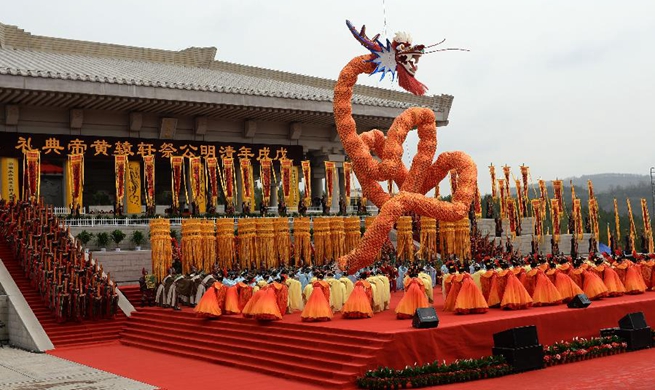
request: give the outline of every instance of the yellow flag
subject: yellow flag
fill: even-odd
[[[139,161],[129,161],[128,163],[127,192],[127,214],[141,214],[142,210],[141,201],[141,179],[140,174],[141,170]]]

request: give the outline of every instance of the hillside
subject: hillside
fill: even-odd
[[[584,187],[586,188],[588,180],[592,180],[596,193],[605,192],[613,192],[613,189],[617,187],[624,187],[637,186],[650,183],[650,177],[647,175],[615,173],[605,173],[603,174],[585,175],[578,177],[571,177],[562,179],[567,186],[572,181],[574,186]]]

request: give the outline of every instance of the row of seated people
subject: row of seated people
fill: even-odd
[[[30,280],[31,285],[40,295],[48,308],[52,311],[58,322],[77,321],[92,319],[113,318],[118,311],[118,296],[115,283],[110,279],[110,275],[105,275],[100,265],[92,259],[91,253],[87,257],[80,244],[73,239],[68,229],[64,229],[54,212],[53,208],[34,201],[17,202],[0,200],[0,232],[13,251],[16,259],[20,262],[26,277]]]

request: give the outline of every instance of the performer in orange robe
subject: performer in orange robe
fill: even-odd
[[[503,309],[513,310],[520,309],[526,309],[532,306],[532,299],[525,288],[508,268],[508,264],[504,260],[501,264],[502,270],[498,272],[497,283],[497,289],[499,296],[502,296],[500,306]]]
[[[412,268],[404,279],[404,293],[403,297],[398,304],[395,310],[397,319],[408,319],[412,318],[417,308],[426,308],[430,306],[427,296],[425,293],[423,281],[418,277],[418,273]],[[369,303],[368,308],[369,309],[372,317],[372,311]],[[367,310],[366,305],[362,305],[365,312]]]
[[[536,261],[531,262],[531,269],[527,272],[523,281],[523,285],[530,296],[533,296],[536,284],[537,279],[537,275],[540,270]]]
[[[282,280],[278,279],[271,284],[272,288],[274,289],[279,310],[282,315],[286,314],[289,304],[289,293],[288,286]]]
[[[655,262],[650,259],[646,256],[638,258],[637,264],[642,275],[642,279],[643,279],[646,286],[647,291],[653,287],[652,283],[653,265]]]
[[[555,283],[554,283],[564,303],[568,303],[572,298],[579,294],[583,294],[583,290],[577,285],[565,271],[571,269],[567,262],[567,267],[563,268],[555,269],[554,273]]]
[[[490,262],[485,263],[486,271],[481,275],[480,280],[482,292],[483,295],[488,304],[489,307],[496,307],[500,305],[500,297],[497,290],[496,285],[497,274],[494,269],[493,263]]]
[[[470,274],[464,272],[462,279],[461,286],[455,302],[454,312],[457,314],[482,314],[488,312],[488,305],[481,292],[473,280]]]
[[[568,274],[572,281],[579,287],[584,290],[584,271],[588,269],[589,265],[585,263],[579,257],[573,261],[573,267],[570,268]]]
[[[249,302],[253,295],[253,287],[249,285],[252,281],[252,279],[249,275],[245,280],[240,282],[236,285],[239,298],[239,309],[241,313],[248,302]]]
[[[557,289],[550,279],[541,269],[537,269],[535,288],[532,297],[534,306],[539,306],[556,305],[562,303],[562,298]]]
[[[225,310],[223,314],[227,315],[240,314],[241,312],[239,305],[239,301],[238,286],[234,285],[227,288],[226,292],[225,305]]]
[[[301,319],[306,322],[327,321],[331,320],[333,316],[330,304],[330,287],[328,283],[323,280],[323,274],[317,274],[317,280],[312,283],[313,289],[311,294],[301,314]]]
[[[216,317],[220,317],[222,314],[224,309],[227,287],[222,282],[222,277],[218,277],[217,280],[205,293],[194,309],[197,316]]]
[[[601,278],[597,273],[590,270],[583,269],[582,273],[583,277],[583,290],[585,294],[591,300],[595,300],[603,298],[607,296],[608,290],[606,286]]]
[[[606,286],[608,291],[607,294],[608,297],[615,297],[622,296],[625,292],[625,288],[618,275],[611,267],[607,266],[602,258],[595,261],[596,266],[592,268],[593,272],[602,278],[603,282]]]
[[[252,301],[254,301],[252,308],[248,311],[248,307],[244,308],[244,314],[247,311],[254,318],[260,321],[269,321],[280,320],[282,319],[282,315],[279,309],[275,288],[270,284],[268,284],[261,288],[253,297]],[[258,296],[258,300],[254,298]]]
[[[359,276],[361,279],[356,282],[353,291],[348,299],[345,303],[342,309],[342,314],[343,318],[350,319],[369,318],[373,316],[372,303],[372,289],[370,283],[364,279],[368,276],[364,274]]]
[[[626,294],[630,294],[633,295],[637,294],[641,294],[645,292],[647,288],[647,286],[644,281],[641,270],[641,265],[631,265],[626,268],[625,286]]]

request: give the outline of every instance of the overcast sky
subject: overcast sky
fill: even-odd
[[[516,176],[520,164],[530,165],[533,180],[611,172],[648,174],[649,167],[655,166],[655,1],[525,1],[418,1],[386,0],[387,36],[399,30],[411,32],[415,43],[431,44],[447,38],[446,46],[469,48],[471,53],[453,52],[430,54],[421,59],[416,77],[430,88],[429,93],[455,95],[448,126],[438,131],[438,151],[461,150],[470,153],[477,163],[482,193],[491,191],[487,165],[511,165]],[[345,27],[345,18],[357,25],[366,24],[370,36],[384,29],[383,0],[276,1],[80,1],[25,0],[3,3],[0,21],[39,35],[175,50],[193,46],[213,46],[219,48],[216,59],[334,79],[349,59],[365,52]],[[362,76],[361,83],[386,88],[399,88],[389,80]],[[414,150],[416,138],[409,141],[406,156]]]

